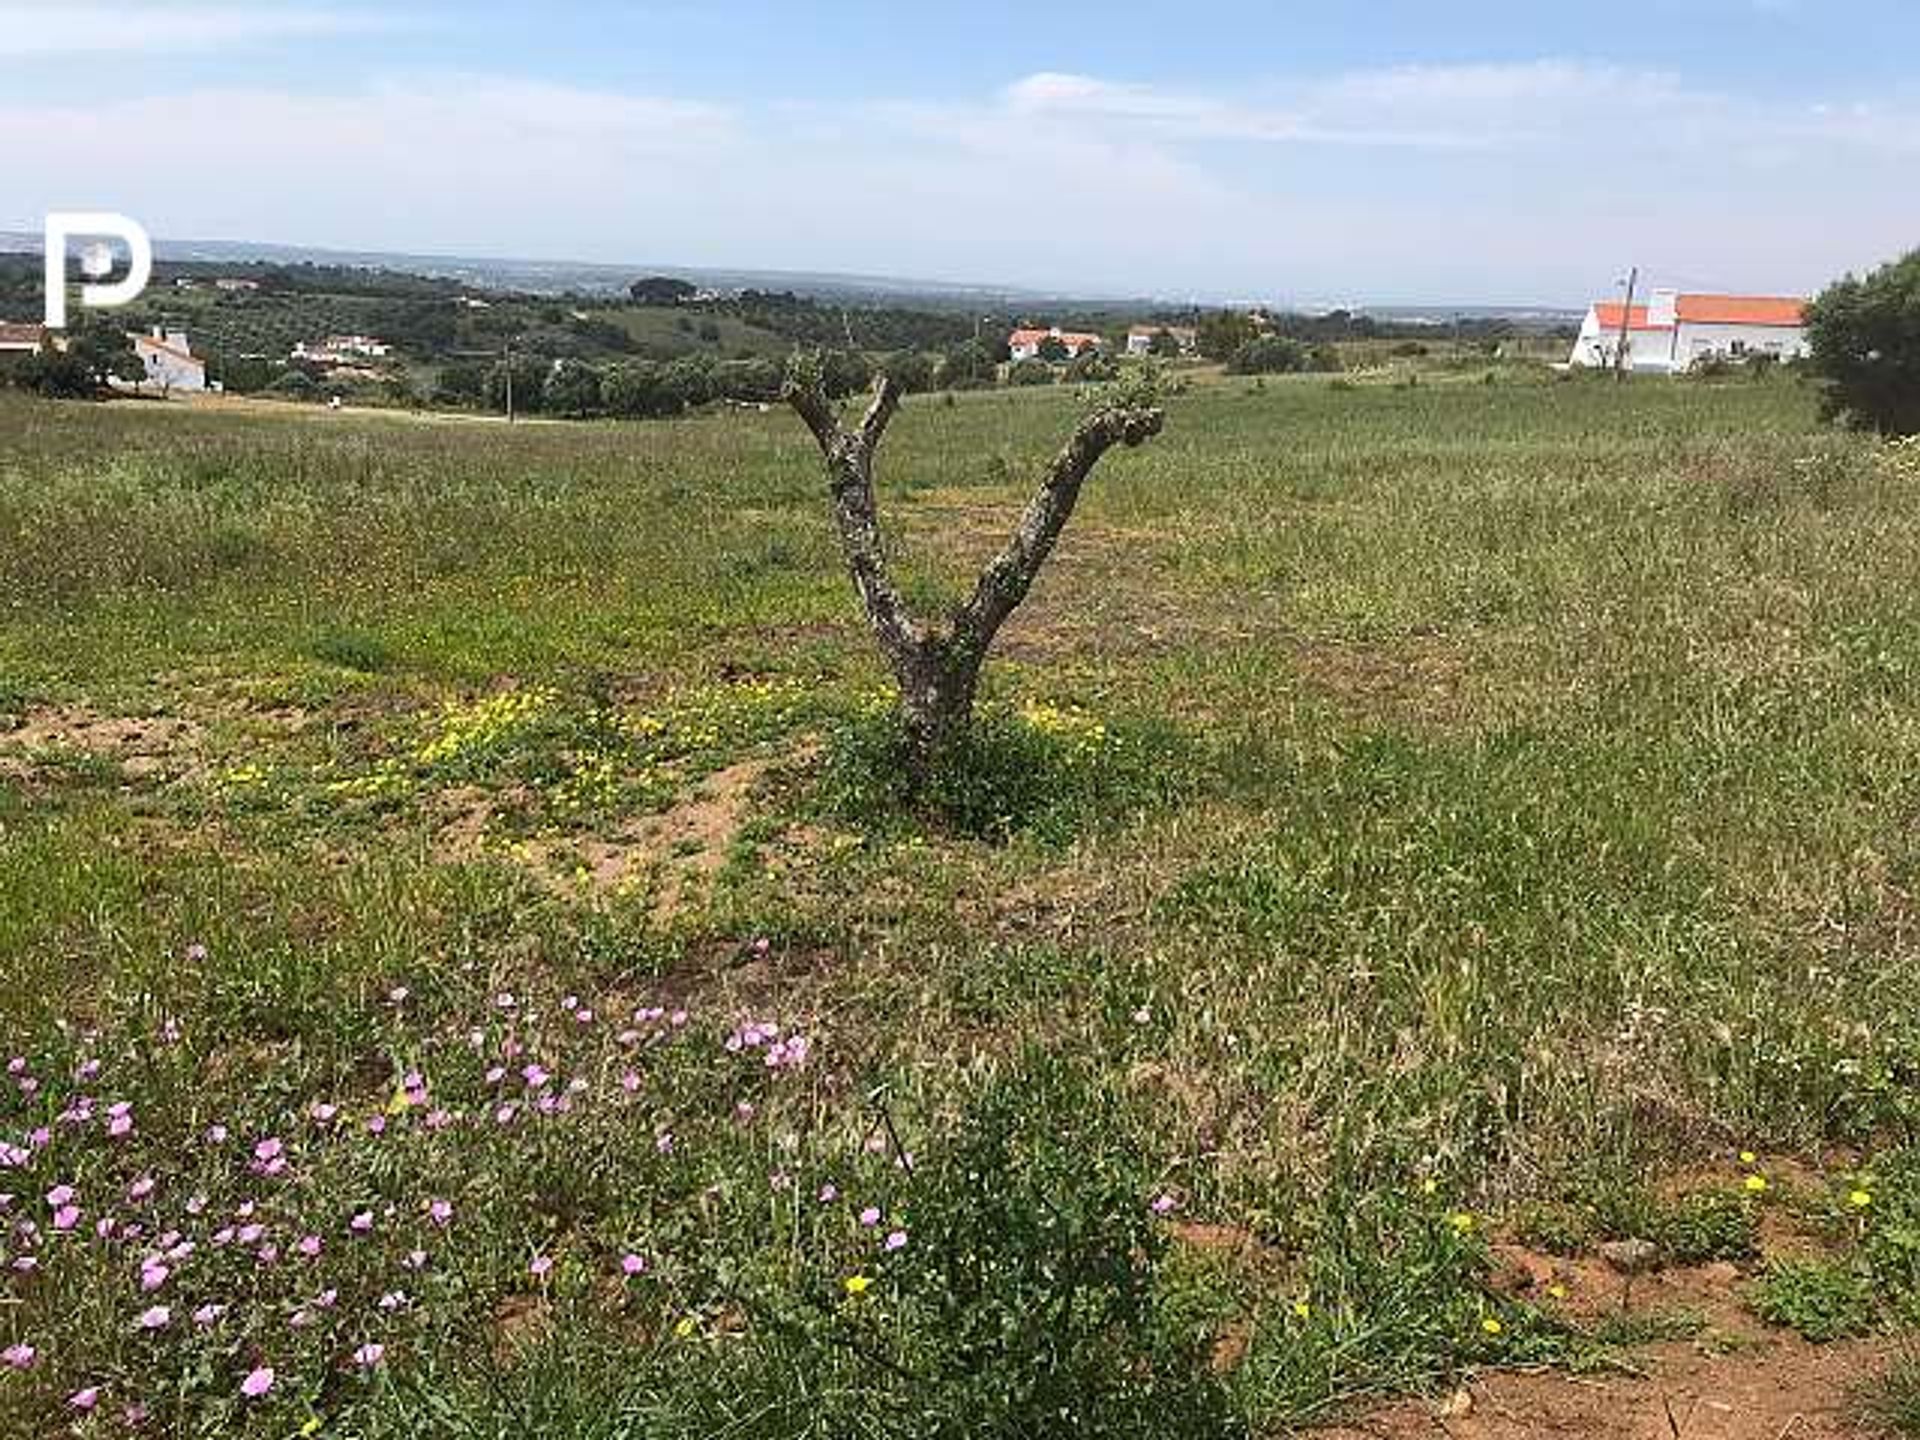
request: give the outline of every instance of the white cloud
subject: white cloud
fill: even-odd
[[[240,6],[172,3],[168,0],[143,0],[139,5],[98,3],[93,0],[39,0],[35,3],[0,3],[0,57],[20,58],[113,53],[153,54],[224,50],[394,28],[398,21],[370,15],[281,4]]]
[[[1218,95],[1048,72],[968,103],[755,103],[737,107],[482,76],[425,73],[347,93],[308,95],[235,88],[49,105],[0,100],[0,134],[33,134],[36,144],[9,153],[5,224],[32,229],[47,208],[115,208],[140,217],[159,236],[278,240],[347,247],[900,274],[1100,291],[1312,299],[1579,300],[1631,260],[1690,284],[1794,289],[1883,258],[1912,240],[1906,181],[1920,136],[1915,100],[1765,102],[1692,90],[1671,76],[1544,60],[1535,64],[1377,71]]]

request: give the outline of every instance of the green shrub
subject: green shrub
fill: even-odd
[[[309,652],[317,659],[340,668],[366,673],[378,672],[388,667],[392,659],[390,649],[377,637],[355,630],[329,630],[322,633],[312,644]]]
[[[1811,370],[1821,381],[1823,410],[1827,416],[1858,427],[1896,435],[1920,434],[1920,249],[1860,280],[1849,276],[1824,291],[1808,308],[1806,321]]]
[[[1307,348],[1298,342],[1281,336],[1268,335],[1250,340],[1234,351],[1226,366],[1229,373],[1250,375],[1300,373],[1310,368],[1311,356]]]
[[[1771,1263],[1753,1291],[1752,1304],[1756,1314],[1769,1323],[1793,1329],[1808,1340],[1822,1343],[1867,1333],[1876,1322],[1872,1287],[1865,1277],[1837,1263],[1819,1260],[1780,1260]]]
[[[1753,1256],[1757,1247],[1757,1223],[1754,1208],[1740,1193],[1722,1190],[1691,1193],[1655,1216],[1651,1237],[1661,1246],[1668,1259],[1677,1264],[1698,1264],[1719,1260],[1739,1260]]]
[[[922,818],[964,835],[1000,843],[1019,835],[1060,844],[1095,823],[1162,804],[1193,786],[1193,776],[1174,735],[1116,731],[1077,708],[1032,704],[1018,708],[987,703],[978,709],[969,733],[944,753],[916,792],[907,778],[905,733],[896,713],[866,710],[832,724],[819,795],[824,810],[866,824]]]

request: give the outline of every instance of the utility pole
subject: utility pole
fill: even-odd
[[[514,421],[514,397],[513,392],[512,343],[509,338],[504,345],[505,394],[506,421],[510,426]]]
[[[1636,294],[1638,270],[1636,265],[1630,271],[1626,284],[1626,300],[1623,307],[1615,363],[1615,381],[1623,380],[1627,370],[1632,305]]]

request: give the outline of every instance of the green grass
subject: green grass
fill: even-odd
[[[1106,462],[990,673],[975,764],[949,775],[933,821],[890,785],[884,686],[839,565],[812,447],[779,412],[618,426],[0,403],[0,1044],[42,1087],[0,1091],[0,1143],[44,1122],[57,1138],[5,1189],[46,1234],[53,1185],[73,1183],[87,1212],[185,1230],[199,1247],[165,1291],[181,1311],[231,1295],[223,1324],[138,1335],[140,1243],[45,1239],[43,1270],[0,1280],[0,1344],[31,1339],[41,1362],[0,1373],[0,1433],[44,1433],[82,1382],[148,1405],[170,1433],[413,1433],[615,1435],[1263,1434],[1480,1363],[1574,1362],[1623,1336],[1583,1336],[1500,1295],[1485,1242],[1499,1215],[1550,1250],[1634,1235],[1687,1262],[1754,1259],[1758,1208],[1728,1156],[1858,1149],[1871,1158],[1808,1214],[1837,1254],[1826,1270],[1769,1270],[1758,1303],[1808,1333],[1910,1319],[1920,1186],[1896,1145],[1916,1120],[1920,985],[1907,942],[1916,863],[1920,519],[1910,484],[1866,442],[1822,433],[1794,384],[1552,383],[1515,371],[1396,385],[1217,381],[1174,397],[1163,438]],[[1001,538],[1080,402],[1065,389],[910,400],[881,454],[881,500],[909,594],[952,598]],[[180,1207],[198,1191],[223,1218],[253,1199],[280,1245],[324,1233],[323,1262],[263,1264],[212,1243]],[[494,1124],[506,1044],[587,1088],[569,1111]],[[811,1038],[805,1066],[773,1070],[721,1042],[747,1019]],[[269,1133],[294,1144],[296,1184],[252,1174],[244,1146]],[[1615,1180],[1706,1166],[1722,1178],[1679,1200]],[[879,1251],[851,1201],[904,1217],[905,1249]],[[104,1104],[127,1098],[140,1124],[125,1146],[104,1136]],[[415,1070],[432,1097],[364,1130]],[[260,1403],[236,1387],[262,1361],[280,1378]],[[442,1235],[418,1207],[444,1193],[460,1220]],[[338,1301],[292,1327],[324,1274]],[[301,1118],[315,1100],[343,1107],[335,1130]],[[389,1354],[369,1375],[349,1359],[370,1338]],[[59,1124],[80,1088],[101,1113]]]

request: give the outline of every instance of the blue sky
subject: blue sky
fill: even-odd
[[[246,6],[213,0],[0,0],[0,135],[31,139],[0,148],[0,227],[33,228],[47,208],[125,209],[159,235],[646,263],[850,271],[1110,292],[1330,301],[1570,303],[1605,290],[1629,263],[1686,288],[1804,290],[1920,243],[1919,5],[1913,0],[1559,0],[1110,3],[665,3],[300,0]]]

